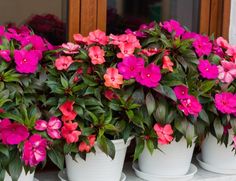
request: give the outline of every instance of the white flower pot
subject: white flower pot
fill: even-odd
[[[215,167],[221,169],[236,169],[236,160],[235,151],[232,151],[233,147],[233,145],[231,145],[231,143],[233,139],[233,133],[231,132],[229,132],[229,142],[227,147],[223,144],[217,143],[217,139],[211,134],[208,135],[205,139],[202,145],[202,153],[201,158],[202,156],[202,161],[207,164]]]
[[[87,154],[86,158],[86,162],[78,155],[76,155],[76,161],[74,161],[70,155],[66,155],[66,169],[67,175],[70,181],[119,181],[121,177],[123,166],[127,148],[130,144],[131,139],[132,138],[128,139],[127,143],[125,144],[123,139],[116,140],[112,141],[114,143],[116,152],[115,157],[113,160],[99,149],[95,144],[95,147],[96,153],[91,153]]]
[[[140,170],[145,173],[154,175],[165,176],[178,176],[185,175],[189,170],[195,145],[194,143],[191,147],[187,147],[187,143],[186,141],[183,137],[179,142],[173,141],[170,144],[166,145],[159,145],[160,150],[156,149],[153,153],[152,156],[145,145],[144,150],[140,156],[138,161]]]
[[[23,169],[19,178],[18,181],[34,181],[34,174],[35,172],[32,173],[28,172],[26,176],[26,174],[24,169]],[[4,181],[12,181],[12,180],[8,173],[6,172],[5,171],[5,176]]]

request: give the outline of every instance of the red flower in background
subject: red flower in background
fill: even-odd
[[[66,102],[62,104],[59,108],[59,109],[62,113],[63,114],[62,119],[63,122],[67,121],[71,121],[74,120],[77,114],[73,109],[73,107],[74,101],[66,101]]]
[[[78,126],[78,123],[72,123],[71,121],[69,122],[66,123],[66,121],[63,126],[61,131],[62,135],[66,140],[66,141],[68,144],[77,142],[79,139],[80,134],[81,136],[81,131],[76,130]]]

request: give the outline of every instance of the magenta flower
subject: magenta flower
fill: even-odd
[[[196,52],[199,57],[203,56],[204,55],[209,55],[211,53],[212,47],[212,43],[211,43],[209,38],[206,36],[199,35],[195,40],[193,43],[193,47],[194,47]]]
[[[181,105],[178,105],[178,107],[187,117],[190,114],[194,116],[199,116],[197,115],[201,112],[202,108],[201,104],[199,102],[194,96],[190,95],[187,98],[183,99],[180,100]]]
[[[229,62],[225,60],[223,60],[222,62],[221,60],[221,65],[218,66],[218,69],[219,73],[218,77],[221,81],[222,82],[227,83],[231,83],[236,77],[236,64],[232,62]]]
[[[152,63],[147,66],[148,67],[143,68],[136,78],[136,81],[140,83],[140,84],[151,88],[151,87],[155,87],[158,86],[159,82],[161,79],[161,74],[159,66],[158,66],[153,63]]]
[[[127,79],[136,78],[139,73],[144,67],[144,63],[145,63],[143,59],[142,58],[138,58],[134,56],[128,56],[130,57],[125,57],[122,62],[121,61],[118,65],[118,69],[120,74],[123,75],[123,78],[129,80]]]
[[[199,34],[192,32],[185,32],[182,36],[183,41],[184,40],[188,39],[192,39],[195,40],[199,35]]]
[[[231,93],[227,92],[223,92],[223,93],[216,94],[215,97],[215,105],[218,110],[223,113],[227,114],[236,113],[236,96]]]
[[[171,21],[165,21],[162,26],[162,27],[168,31],[170,33],[172,33],[174,30],[175,34],[175,37],[178,37],[182,35],[185,31],[183,27],[182,28],[179,22],[174,20],[169,20]]]
[[[61,135],[59,129],[60,129],[62,125],[60,120],[56,117],[51,117],[49,121],[47,122],[43,120],[37,120],[35,124],[35,129],[39,131],[42,131],[47,130],[47,134],[53,139],[60,139],[61,137]]]
[[[22,47],[24,47],[31,44],[32,45],[32,49],[37,50],[43,51],[47,50],[46,45],[44,42],[43,38],[37,35],[29,35],[21,39],[21,43]]]
[[[18,123],[11,123],[9,119],[5,119],[0,121],[0,138],[2,139],[2,143],[8,145],[17,145],[28,138],[29,134],[28,130],[25,126]]]
[[[46,159],[46,151],[47,143],[46,139],[42,138],[41,135],[37,134],[33,134],[25,143],[23,149],[23,153],[22,158],[25,164],[26,165],[30,165],[28,166],[34,167],[38,165],[38,164]]]
[[[11,59],[10,54],[10,50],[0,50],[0,57],[2,58],[7,62],[9,62]]]
[[[4,35],[5,31],[5,27],[4,26],[0,26],[0,37]]]
[[[177,85],[174,89],[175,94],[178,100],[179,99],[184,99],[188,97],[189,96],[188,92],[188,88],[186,86],[180,85],[178,87]]]
[[[199,60],[198,69],[199,70],[202,77],[204,78],[211,79],[215,79],[217,78],[219,73],[218,70],[217,66],[212,64],[207,60]]]
[[[21,50],[15,50],[14,53],[14,57],[16,65],[16,70],[20,73],[35,73],[37,69],[38,65],[38,61],[40,60],[40,55],[38,51],[32,50],[28,51],[23,49]]]

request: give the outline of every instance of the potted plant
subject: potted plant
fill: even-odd
[[[45,63],[46,81],[45,91],[48,92],[47,99],[44,103],[45,109],[51,114],[62,118],[63,124],[61,132],[64,139],[57,151],[65,154],[66,170],[69,180],[76,181],[77,179],[94,181],[103,180],[116,181],[120,180],[125,156],[126,150],[130,143],[133,134],[132,129],[139,126],[137,108],[139,105],[135,103],[132,97],[131,91],[124,91],[121,87],[131,82],[124,80],[122,75],[118,71],[117,66],[117,62],[126,55],[132,55],[137,48],[141,47],[135,35],[106,36],[104,32],[98,30],[90,32],[88,38],[78,34],[73,35],[76,43],[70,43],[63,44],[58,54],[52,54]],[[59,162],[64,163],[64,158],[58,157]],[[129,47],[129,51],[126,51],[126,47]]]
[[[142,25],[138,31],[133,32],[129,30],[127,33],[134,34],[139,37],[142,47],[135,57],[130,57],[124,58],[122,62],[118,64],[118,71],[129,81],[133,80],[133,96],[137,103],[142,104],[139,109],[141,123],[139,128],[135,131],[137,135],[136,142],[137,144],[134,156],[134,160],[138,159],[138,163],[140,171],[146,174],[161,176],[184,176],[189,170],[196,139],[204,136],[206,127],[209,123],[209,118],[201,104],[204,102],[204,97],[207,97],[211,89],[215,84],[218,73],[217,66],[211,63],[212,56],[210,56],[212,48],[212,43],[208,37],[199,34],[188,32],[175,20],[171,20],[159,25],[158,24]],[[132,66],[136,68],[133,71]]]
[[[38,90],[42,89],[43,79],[38,79],[36,76],[37,70],[39,69],[41,60],[45,51],[48,50],[50,45],[45,40],[38,36],[33,34],[27,27],[15,28],[7,28],[0,26],[0,92],[0,155],[1,159],[0,164],[0,180],[7,181],[13,180],[14,181],[33,181],[36,167],[41,163],[45,163],[48,152],[52,146],[54,139],[59,138],[60,134],[58,130],[54,130],[56,122],[59,130],[60,122],[51,119],[48,124],[55,125],[53,127],[46,124],[47,130],[47,134],[45,131],[39,132],[35,127],[35,123],[42,115],[37,103],[40,96],[38,96]],[[53,137],[56,131],[58,137]]]
[[[206,169],[210,169],[212,171],[220,173],[236,173],[236,169],[235,146],[236,140],[235,135],[236,135],[235,112],[235,76],[236,78],[235,69],[236,65],[235,63],[236,53],[236,49],[233,45],[232,47],[224,38],[220,37],[215,40],[214,45],[214,52],[219,56],[216,56],[215,60],[218,64],[218,69],[219,73],[218,77],[218,81],[210,98],[210,99],[206,105],[208,115],[211,123],[209,127],[209,133],[206,138],[203,142],[202,147],[201,161],[206,165]]]

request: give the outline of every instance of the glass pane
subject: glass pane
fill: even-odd
[[[51,43],[55,45],[58,45],[66,41],[66,31],[67,11],[67,0],[1,0],[0,5],[0,25],[16,26],[27,25],[31,27],[35,32],[35,33],[40,35],[44,37]]]
[[[189,29],[193,31],[198,32],[199,24],[199,0],[108,0],[107,25],[107,32],[116,34],[117,33],[122,33],[125,29],[130,28],[134,30],[138,28],[140,24],[147,23],[153,21],[164,21],[170,19],[174,19],[180,21],[181,24],[185,26]]]

